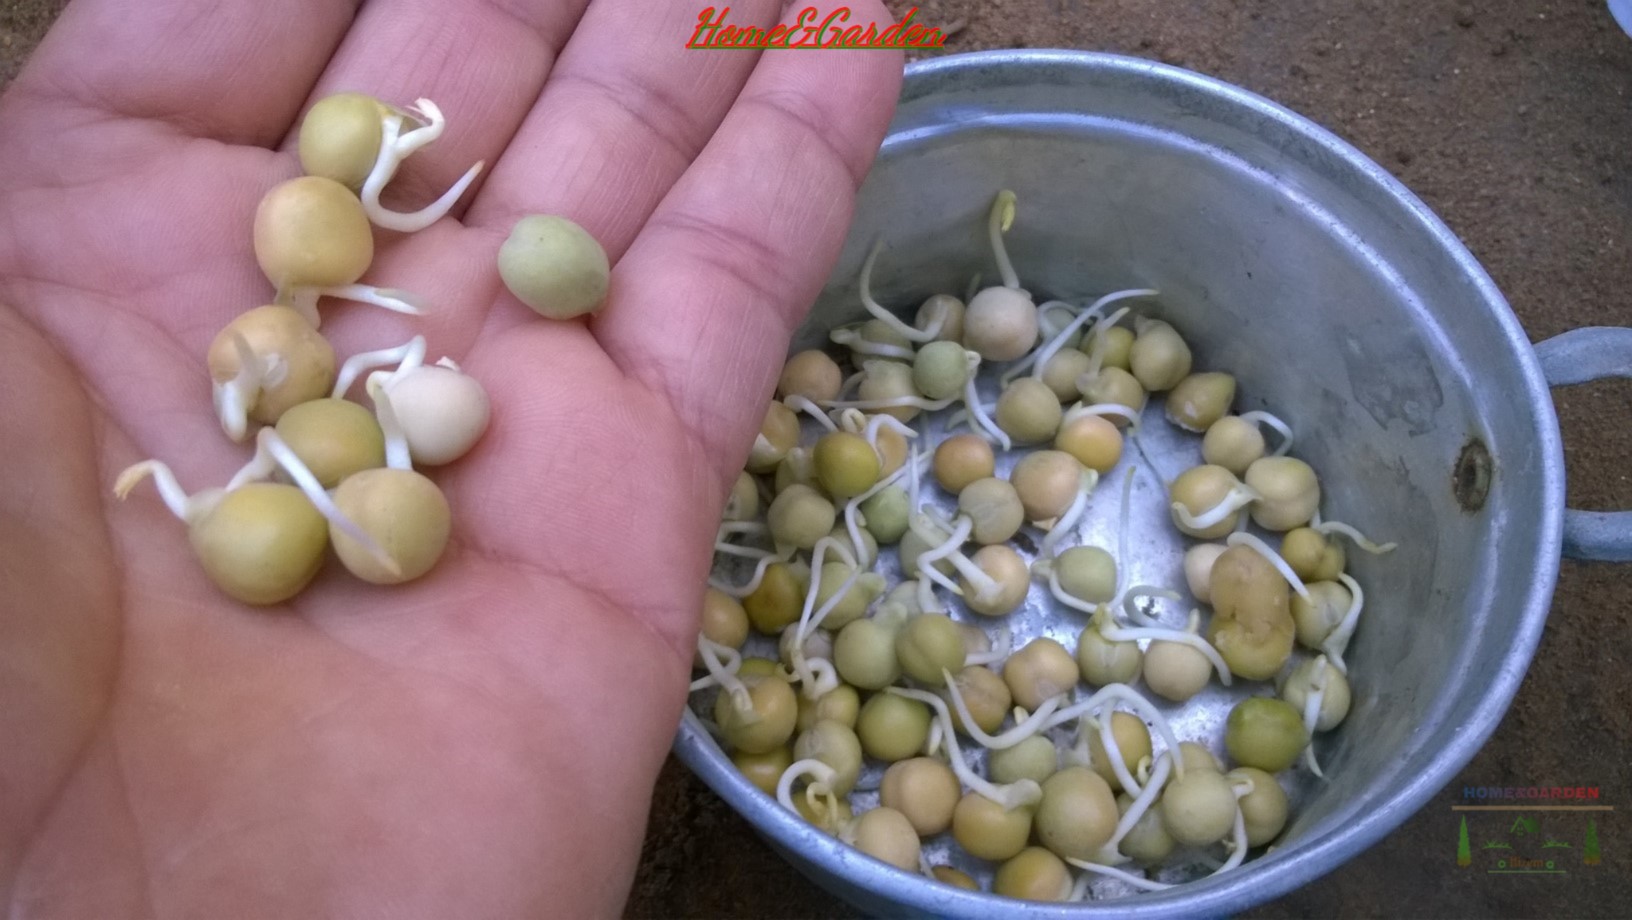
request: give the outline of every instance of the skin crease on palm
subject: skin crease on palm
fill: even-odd
[[[0,105],[0,673],[0,900],[12,917],[599,916],[618,912],[636,865],[650,792],[682,706],[714,526],[765,407],[791,334],[831,268],[899,88],[901,56],[885,51],[685,51],[701,4],[616,0],[382,0],[357,10],[332,0],[75,0]],[[181,526],[147,488],[118,503],[110,493],[117,470],[148,456],[168,461],[189,490],[221,484],[248,454],[223,436],[212,416],[204,353],[217,329],[271,295],[250,251],[251,216],[264,190],[297,173],[292,132],[305,105],[335,90],[362,90],[402,104],[425,95],[449,114],[449,133],[411,159],[393,187],[399,209],[427,202],[478,158],[489,169],[451,217],[412,237],[383,233],[367,282],[412,290],[434,306],[418,320],[357,305],[326,304],[324,330],[342,355],[427,334],[434,355],[451,354],[491,392],[494,422],[472,455],[435,474],[454,508],[454,542],[431,575],[393,590],[358,583],[332,565],[290,605],[266,611],[229,603],[198,570]],[[543,321],[503,291],[493,260],[513,221],[530,212],[567,214],[602,241],[615,264],[608,305],[591,323]],[[732,22],[768,26],[787,12],[777,0],[732,3]],[[854,22],[888,20],[880,3],[850,2]]]

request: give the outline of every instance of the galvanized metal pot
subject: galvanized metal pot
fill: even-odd
[[[1225,915],[1286,893],[1328,872],[1399,825],[1454,776],[1492,732],[1520,683],[1545,621],[1562,551],[1583,558],[1632,559],[1632,516],[1565,511],[1562,446],[1547,387],[1632,372],[1632,329],[1579,330],[1534,347],[1486,274],[1442,222],[1385,171],[1320,127],[1257,96],[1203,76],[1145,61],[1092,53],[1018,51],[956,56],[912,65],[892,132],[864,189],[846,253],[796,346],[818,343],[832,326],[861,316],[854,277],[874,240],[888,241],[874,284],[881,301],[906,306],[935,291],[962,292],[973,270],[993,275],[984,214],[998,189],[1014,189],[1020,205],[1009,243],[1017,271],[1034,294],[1072,298],[1130,286],[1160,289],[1160,311],[1194,344],[1199,369],[1229,370],[1240,380],[1238,409],[1271,408],[1299,432],[1294,452],[1321,472],[1326,514],[1403,545],[1391,556],[1350,555],[1370,602],[1350,656],[1356,696],[1349,720],[1320,747],[1329,782],[1306,782],[1280,847],[1237,870],[1163,892],[1096,904],[1023,906],[1026,917]],[[688,720],[675,743],[680,757],[809,877],[870,913],[984,917],[1020,906],[897,871],[808,826],[743,781],[705,732]],[[1140,578],[1174,583],[1181,544],[1151,494],[1128,559]],[[1039,602],[1015,617],[1021,634],[1073,635],[1080,627]],[[1196,450],[1152,435],[1150,460],[1157,472],[1177,473]]]

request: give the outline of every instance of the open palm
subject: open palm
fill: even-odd
[[[701,5],[622,0],[408,0],[361,9],[331,0],[77,0],[0,106],[0,696],[0,898],[15,916],[573,916],[616,911],[633,870],[650,789],[680,710],[714,521],[756,426],[790,332],[831,266],[898,88],[900,58],[887,52],[686,52]],[[435,475],[454,508],[454,538],[438,568],[398,589],[361,585],[333,565],[286,608],[253,610],[227,601],[198,570],[180,526],[146,487],[119,504],[109,490],[118,469],[149,456],[169,462],[189,490],[221,484],[249,452],[222,437],[211,412],[204,350],[223,324],[271,296],[250,252],[250,219],[263,192],[297,172],[290,132],[309,101],[341,89],[402,103],[428,96],[449,115],[448,134],[410,160],[391,190],[405,208],[427,202],[476,159],[488,161],[484,181],[451,217],[412,237],[381,233],[367,282],[412,290],[433,306],[423,319],[329,303],[323,329],[343,355],[428,335],[431,359],[450,354],[489,389],[494,422],[472,455]],[[543,321],[503,292],[493,262],[513,220],[530,212],[566,214],[599,238],[616,264],[607,308],[590,324]],[[732,3],[731,21],[769,26],[782,13],[779,0]],[[881,4],[853,3],[853,21],[885,20]]]

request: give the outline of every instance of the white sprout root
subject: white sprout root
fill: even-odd
[[[360,545],[390,574],[401,577],[401,567],[371,536],[343,513],[307,466],[270,426],[258,431],[256,454],[229,482],[226,488],[229,492],[249,482],[267,479],[276,469],[281,468],[324,518]]]
[[[1074,703],[1057,711],[1044,726],[1044,731],[1081,718],[1114,700],[1124,702],[1137,714],[1154,726],[1169,750],[1177,751],[1179,742],[1164,714],[1151,702],[1128,685],[1119,682],[1106,685],[1085,700]],[[1174,771],[1180,779],[1183,775],[1183,762],[1175,762]]]
[[[1097,485],[1099,478],[1097,471],[1085,469],[1081,475],[1079,489],[1071,504],[1065,512],[1046,533],[1041,543],[1040,558],[1049,559],[1054,558],[1059,543],[1075,530],[1086,508],[1089,495]]]
[[[1089,335],[1094,338],[1094,346],[1089,355],[1089,361],[1088,368],[1083,376],[1091,379],[1097,377],[1103,367],[1103,363],[1107,341],[1104,333],[1113,326],[1124,316],[1129,312],[1129,308],[1125,307],[1096,322]]]
[[[484,164],[478,160],[441,197],[415,212],[396,212],[384,208],[379,199],[384,187],[390,182],[405,159],[416,151],[440,137],[447,124],[439,108],[429,99],[421,98],[416,101],[414,114],[424,117],[425,125],[403,133],[404,117],[395,113],[388,114],[383,118],[381,146],[374,165],[364,183],[359,196],[365,212],[374,224],[386,229],[408,233],[425,229],[449,212],[457,200],[476,179]]]
[[[941,527],[926,514],[922,512],[909,516],[909,527],[931,547],[920,554],[918,558],[919,577],[937,584],[960,597],[963,593],[959,586],[935,567],[934,563],[947,558],[957,565],[957,558],[962,556],[959,547],[969,539],[973,525],[972,519],[962,515],[946,537],[940,537]],[[991,580],[964,557],[966,562],[987,581]],[[971,584],[978,584],[972,577]],[[938,539],[942,542],[932,542]]]
[[[1009,435],[998,426],[988,413],[987,409],[980,401],[976,385],[975,377],[972,373],[965,384],[964,399],[972,429],[978,430],[982,436],[997,443],[1005,451],[1012,449],[1013,443]]]
[[[871,274],[884,245],[881,239],[872,247],[862,266],[858,282],[861,301],[869,314],[912,342],[925,343],[935,340],[944,325],[947,312],[943,306],[931,319],[928,326],[922,330],[907,324],[877,302],[871,294]]]
[[[1272,452],[1270,456],[1285,456],[1293,445],[1293,432],[1289,425],[1274,415],[1264,411],[1249,411],[1238,416],[1244,421],[1255,424],[1261,424],[1274,430],[1280,435],[1281,441]]]
[[[385,384],[372,376],[368,382],[368,391],[375,404],[375,414],[383,435],[387,467],[393,469],[412,470],[411,453],[407,438],[394,409]]]
[[[1089,727],[1097,730],[1108,763],[1124,790],[1135,796],[1140,794],[1142,787],[1127,768],[1121,751],[1113,732],[1114,703],[1107,703],[1100,711],[1103,717],[1088,717]],[[1078,731],[1082,731],[1083,723],[1079,720]]]
[[[1100,317],[1104,308],[1114,302],[1135,297],[1150,297],[1159,296],[1159,292],[1153,289],[1130,289],[1111,293],[1096,300],[1055,336],[1038,349],[1032,372],[1035,377],[1042,378],[1048,364],[1070,336],[1089,321]]]
[[[1135,797],[1128,810],[1120,819],[1110,839],[1095,855],[1097,863],[1115,865],[1127,862],[1129,858],[1120,853],[1119,846],[1121,842],[1156,801],[1171,771],[1176,754],[1172,751],[1164,751],[1156,757],[1153,770],[1143,781],[1142,787]]]
[[[1336,521],[1324,521],[1310,525],[1318,532],[1326,535],[1337,533],[1349,538],[1359,548],[1368,553],[1375,555],[1380,555],[1388,553],[1396,549],[1398,544],[1394,542],[1390,542],[1380,545],[1372,541],[1351,525]]]
[[[1346,573],[1339,573],[1338,578],[1351,593],[1351,605],[1338,625],[1321,644],[1320,650],[1325,653],[1333,667],[1346,676],[1347,668],[1343,656],[1357,626],[1358,620],[1364,604],[1364,595],[1359,583]]]
[[[1011,228],[1015,215],[1016,196],[1011,190],[1003,189],[996,197],[989,213],[988,226],[989,238],[1004,286],[1010,289],[1020,290],[1020,283],[1004,244],[1003,235]]]
[[[1226,519],[1233,513],[1254,501],[1262,499],[1262,495],[1247,485],[1238,483],[1230,489],[1222,499],[1212,508],[1199,515],[1193,515],[1183,503],[1175,501],[1171,505],[1174,516],[1184,527],[1199,531],[1215,526]]]
[[[782,400],[784,404],[797,412],[802,412],[813,418],[828,432],[837,432],[839,428],[828,414],[807,397],[797,394],[790,394]]]
[[[805,695],[814,700],[838,686],[837,677],[830,664],[823,659],[807,662],[804,652],[804,642],[809,636],[844,598],[861,577],[870,571],[858,564],[857,559],[842,542],[831,537],[822,537],[814,546],[812,560],[812,574],[799,621],[794,633],[794,641],[790,657],[795,672],[800,678]],[[829,550],[836,552],[843,563],[851,567],[851,572],[838,588],[818,610],[816,605],[825,553]]]
[[[417,335],[401,346],[354,354],[343,363],[337,374],[335,386],[331,393],[332,398],[343,398],[355,382],[365,371],[397,364],[396,370],[386,375],[385,379],[390,379],[422,366],[426,354],[427,344],[425,336]]]
[[[1225,845],[1229,850],[1229,857],[1211,875],[1217,875],[1237,867],[1244,861],[1248,847],[1244,821],[1244,815],[1239,803],[1240,799],[1252,792],[1255,787],[1252,780],[1245,779],[1231,786],[1236,802],[1235,816],[1233,820],[1231,841]]]
[[[123,501],[132,489],[144,479],[151,477],[162,501],[173,515],[185,523],[190,524],[199,519],[218,503],[225,490],[219,489],[207,489],[191,495],[183,490],[171,469],[161,461],[147,460],[133,465],[121,472],[114,485],[114,495]]]
[[[1310,592],[1302,580],[1281,555],[1254,535],[1244,532],[1236,532],[1228,536],[1225,543],[1229,546],[1248,546],[1273,565],[1299,596],[1307,600],[1311,598]]]
[[[962,754],[948,707],[939,696],[925,691],[892,686],[887,692],[931,705],[942,724],[942,733],[948,756],[948,762],[963,785],[1008,810],[1035,804],[1042,799],[1041,787],[1033,780],[1023,779],[1011,784],[1000,785],[992,783],[969,767]]]
[[[276,355],[258,356],[241,333],[233,330],[231,340],[239,361],[239,370],[232,380],[213,384],[213,404],[224,431],[233,442],[241,442],[247,434],[249,410],[254,406],[264,387],[277,385],[287,373],[287,364]]]
[[[942,674],[954,709],[962,721],[969,736],[987,749],[998,750],[1010,748],[1040,732],[1050,717],[1066,700],[1066,693],[1051,697],[1042,701],[1035,712],[1018,720],[1016,725],[998,735],[991,735],[977,725],[950,671],[943,669]]]
[[[1183,631],[1157,625],[1135,628],[1122,627],[1108,616],[1107,621],[1099,624],[1099,631],[1106,640],[1116,642],[1147,640],[1185,645],[1201,653],[1213,667],[1222,685],[1228,687],[1232,685],[1233,677],[1228,667],[1215,647],[1198,634],[1200,611],[1196,609],[1191,612],[1187,628]]]
[[[791,797],[792,786],[796,780],[803,776],[809,775],[814,779],[807,787],[807,795],[811,794],[809,790],[816,789],[816,795],[828,794],[834,781],[837,777],[837,772],[830,766],[819,759],[809,758],[791,763],[783,772],[779,778],[777,786],[776,797],[779,803],[797,815],[798,811]]]
[[[1116,879],[1138,888],[1149,891],[1158,891],[1174,887],[1170,884],[1156,881],[1113,867],[1066,856],[1065,861],[1088,872]],[[1086,875],[1078,881],[1085,897],[1088,882]],[[1081,897],[1073,897],[1073,900],[1081,900]]]
[[[1304,729],[1310,740],[1303,750],[1303,757],[1305,764],[1316,777],[1325,778],[1314,753],[1314,736],[1329,679],[1328,673],[1329,661],[1325,655],[1316,656],[1310,679],[1310,686],[1307,691],[1302,714]]]
[[[863,338],[858,330],[852,327],[841,327],[830,331],[829,338],[832,342],[846,348],[857,354],[873,357],[911,361],[915,356],[912,349],[891,344],[874,342]]]
[[[1066,312],[1073,320],[1080,315],[1079,309],[1066,301],[1058,300],[1050,300],[1038,305],[1039,328],[1046,340],[1051,340],[1060,335],[1061,327],[1054,326],[1049,316],[1052,311],[1061,310]],[[1041,350],[1041,346],[1015,362],[1000,375],[1000,386],[1005,387],[1011,382],[1035,367]],[[1062,341],[1070,339],[1067,333],[1062,337]]]
[[[828,409],[846,409],[853,408],[871,412],[891,408],[917,408],[924,411],[938,411],[950,405],[955,399],[933,401],[917,396],[902,396],[884,399],[851,401],[832,400],[818,404]]]
[[[346,285],[323,287],[292,287],[279,299],[298,312],[315,328],[319,328],[321,317],[316,305],[321,297],[327,297],[372,305],[402,314],[413,315],[423,315],[426,311],[425,303],[419,296],[401,289],[380,287],[355,283]]]
[[[1007,659],[1012,652],[1013,644],[1013,631],[1006,625],[998,627],[996,640],[988,651],[968,654],[966,658],[966,665],[989,665]]]
[[[693,681],[689,687],[692,692],[717,685],[733,695],[734,701],[741,706],[748,697],[746,688],[736,676],[741,667],[742,659],[739,651],[714,641],[699,632],[697,643],[698,656],[709,673],[705,676]]]
[[[1116,416],[1129,422],[1129,433],[1138,434],[1142,423],[1142,416],[1139,411],[1119,403],[1098,403],[1085,405],[1079,402],[1064,413],[1061,424],[1062,428],[1074,420],[1086,416]]]

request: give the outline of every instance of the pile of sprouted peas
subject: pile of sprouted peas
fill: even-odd
[[[488,427],[491,406],[484,388],[449,358],[426,364],[427,339],[416,334],[403,345],[360,353],[341,361],[320,331],[319,298],[352,300],[415,316],[423,312],[419,300],[408,292],[360,284],[374,257],[373,226],[408,234],[424,229],[448,213],[482,169],[478,162],[436,201],[412,213],[382,206],[379,196],[409,156],[443,135],[447,120],[428,98],[402,110],[367,95],[341,92],[316,102],[302,121],[297,147],[304,174],[271,187],[259,204],[253,222],[253,254],[274,291],[266,303],[240,314],[220,331],[206,353],[216,415],[227,438],[242,443],[254,432],[254,455],[222,486],[186,493],[166,463],[149,459],[123,470],[114,491],[121,498],[150,477],[167,507],[184,525],[201,567],[224,594],[247,604],[268,605],[290,600],[318,574],[331,545],[343,568],[368,583],[397,584],[417,579],[434,568],[448,544],[452,511],[439,486],[417,469],[454,463],[472,448]],[[547,317],[568,318],[596,309],[607,291],[605,252],[578,226],[557,216],[524,217],[498,254],[498,273],[517,298]],[[363,375],[370,408],[347,398]]]
[[[859,292],[869,320],[830,331],[834,348],[792,355],[719,525],[696,653],[692,711],[750,782],[810,823],[883,862],[952,885],[1021,899],[1055,901],[1121,896],[1235,868],[1285,829],[1290,803],[1279,777],[1294,769],[1322,776],[1312,739],[1344,721],[1352,694],[1345,652],[1364,608],[1362,587],[1345,571],[1348,545],[1373,554],[1389,552],[1343,522],[1321,519],[1318,474],[1291,453],[1293,430],[1268,412],[1230,413],[1237,385],[1229,373],[1195,371],[1190,347],[1162,313],[1157,290],[1122,290],[1085,304],[1032,301],[1003,249],[1016,198],[1005,191],[993,203],[988,228],[1002,284],[928,297],[909,324],[875,301],[869,288],[880,248],[862,266]],[[1184,586],[1128,584],[1128,532],[1138,438],[1150,394],[1164,394],[1166,423],[1198,436],[1201,462],[1166,481],[1166,517],[1193,542],[1183,557]],[[1228,713],[1221,740],[1230,768],[1213,754],[1217,738],[1180,736],[1169,719],[1213,682],[1253,687]],[[1081,623],[1074,650],[1043,635],[1018,647],[1005,620],[1024,606],[1033,583],[1046,590],[1049,618]],[[1116,503],[1120,522],[1115,548],[1085,545],[1076,536],[1090,502]]]

